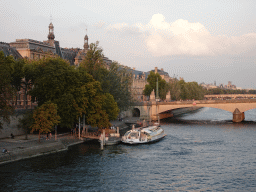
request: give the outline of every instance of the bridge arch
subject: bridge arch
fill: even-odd
[[[234,113],[233,112],[237,109],[239,109],[240,112],[244,112],[249,110],[254,109],[256,108],[256,103],[211,103],[199,103],[199,102],[195,104],[197,105],[189,104],[170,104],[164,103],[163,105],[159,104],[159,113],[170,110],[185,108],[192,107],[206,107],[220,109]]]
[[[164,116],[170,116],[170,111],[172,110],[185,108],[202,107],[206,107],[220,109],[231,112],[233,115],[233,121],[235,120],[238,115],[240,119],[244,119],[244,112],[256,108],[256,99],[234,99],[232,100],[205,100],[187,101],[165,102],[145,102],[137,103],[137,105],[133,107],[140,111],[140,117],[151,117],[152,120],[156,120],[158,117],[157,113],[158,114],[164,118]]]
[[[137,108],[133,108],[132,112],[132,116],[135,117],[140,117],[140,110]]]

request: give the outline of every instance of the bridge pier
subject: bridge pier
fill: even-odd
[[[240,112],[240,111],[237,107],[233,113],[233,122],[240,122],[244,120],[245,118],[244,112]]]

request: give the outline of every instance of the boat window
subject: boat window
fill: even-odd
[[[132,137],[137,137],[138,135],[138,133],[137,132],[133,132],[129,135]]]
[[[126,132],[124,136],[128,136],[130,133],[130,131]]]

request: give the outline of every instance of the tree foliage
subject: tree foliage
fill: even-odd
[[[20,118],[18,124],[18,128],[20,128],[24,130],[25,134],[25,139],[28,139],[27,135],[29,131],[30,131],[32,126],[34,122],[33,115],[33,110],[26,110],[26,111],[22,118]]]
[[[107,66],[103,59],[104,57],[103,53],[103,49],[99,47],[99,42],[94,43],[90,44],[89,50],[88,50],[85,58],[80,65],[80,70],[85,69],[88,73],[92,75],[95,80],[100,82],[102,89],[103,94],[110,93],[114,98],[115,102],[117,102],[118,108],[122,111],[128,109],[132,101],[131,90],[130,92],[131,84],[131,72],[126,68],[121,66],[118,62],[114,62],[109,65],[111,66]]]
[[[10,121],[10,115],[13,113],[14,109],[12,105],[10,104],[13,99],[13,97],[15,94],[15,90],[12,85],[12,81],[13,67],[15,63],[15,61],[12,56],[9,56],[5,57],[3,52],[1,50],[0,55],[0,128],[2,128],[2,124],[3,124],[2,120],[8,122]]]
[[[170,82],[169,81],[170,92],[172,100],[180,100],[181,90],[180,83],[179,85],[179,80],[176,78],[172,78]]]
[[[80,66],[84,67],[89,74],[92,75],[93,78],[98,81],[101,82],[103,77],[104,77],[105,70],[103,58],[104,58],[103,51],[103,49],[99,47],[99,43],[98,41],[95,43],[91,43],[89,46],[89,50],[87,51],[85,59],[80,63]]]
[[[57,104],[58,108],[58,113],[61,118],[61,122],[60,126],[65,127],[72,128],[74,124],[78,121],[78,117],[82,117],[84,113],[86,118],[86,123],[94,126],[98,126],[105,127],[109,126],[109,121],[106,112],[102,109],[103,99],[103,95],[101,91],[100,83],[94,80],[90,74],[85,71],[76,69],[70,65],[64,60],[60,58],[47,58],[45,59],[39,60],[35,66],[34,73],[35,74],[33,82],[33,88],[30,92],[33,100],[37,100],[40,107],[43,104],[48,101]]]
[[[169,87],[165,80],[163,79],[162,78],[159,73],[154,73],[156,72],[151,71],[147,78],[147,80],[148,84],[145,87],[143,94],[147,96],[150,96],[151,93],[154,89],[156,96],[157,94],[156,87],[158,81],[158,85],[159,95],[160,99],[163,100],[166,98],[166,95],[169,90]]]
[[[33,114],[34,123],[32,124],[31,128],[31,132],[38,131],[39,133],[39,143],[40,141],[40,134],[43,133],[47,133],[53,131],[54,126],[58,124],[61,116],[57,115],[57,105],[53,103],[49,102],[46,102],[35,110]]]
[[[119,111],[119,109],[116,102],[115,101],[113,96],[109,93],[105,93],[104,96],[103,108],[106,112],[108,115],[109,120],[112,121],[110,120],[115,120],[117,118]]]
[[[247,94],[247,91],[245,90],[237,90],[227,89],[216,88],[212,89],[206,90],[205,91],[207,95],[214,94]],[[252,89],[251,92],[249,90],[249,94],[250,93],[252,93]]]
[[[101,82],[101,85],[104,93],[110,93],[114,98],[121,112],[122,111],[126,110],[131,106],[132,100],[131,89],[132,79],[132,75],[128,68],[122,66],[117,62],[115,61],[110,65],[108,70],[105,70],[105,74]]]
[[[186,82],[183,80],[178,80],[175,78],[174,78],[169,82],[171,97],[172,95],[172,100],[181,100],[179,99],[186,100],[191,100],[195,99],[196,100],[200,100],[204,98],[205,90],[196,82]]]

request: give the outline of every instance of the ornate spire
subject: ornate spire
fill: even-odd
[[[84,38],[84,50],[86,53],[89,48],[88,42],[87,29],[86,30],[86,34]]]
[[[49,29],[48,40],[54,40],[55,36],[54,35],[54,27],[52,23],[52,21],[49,25]]]

